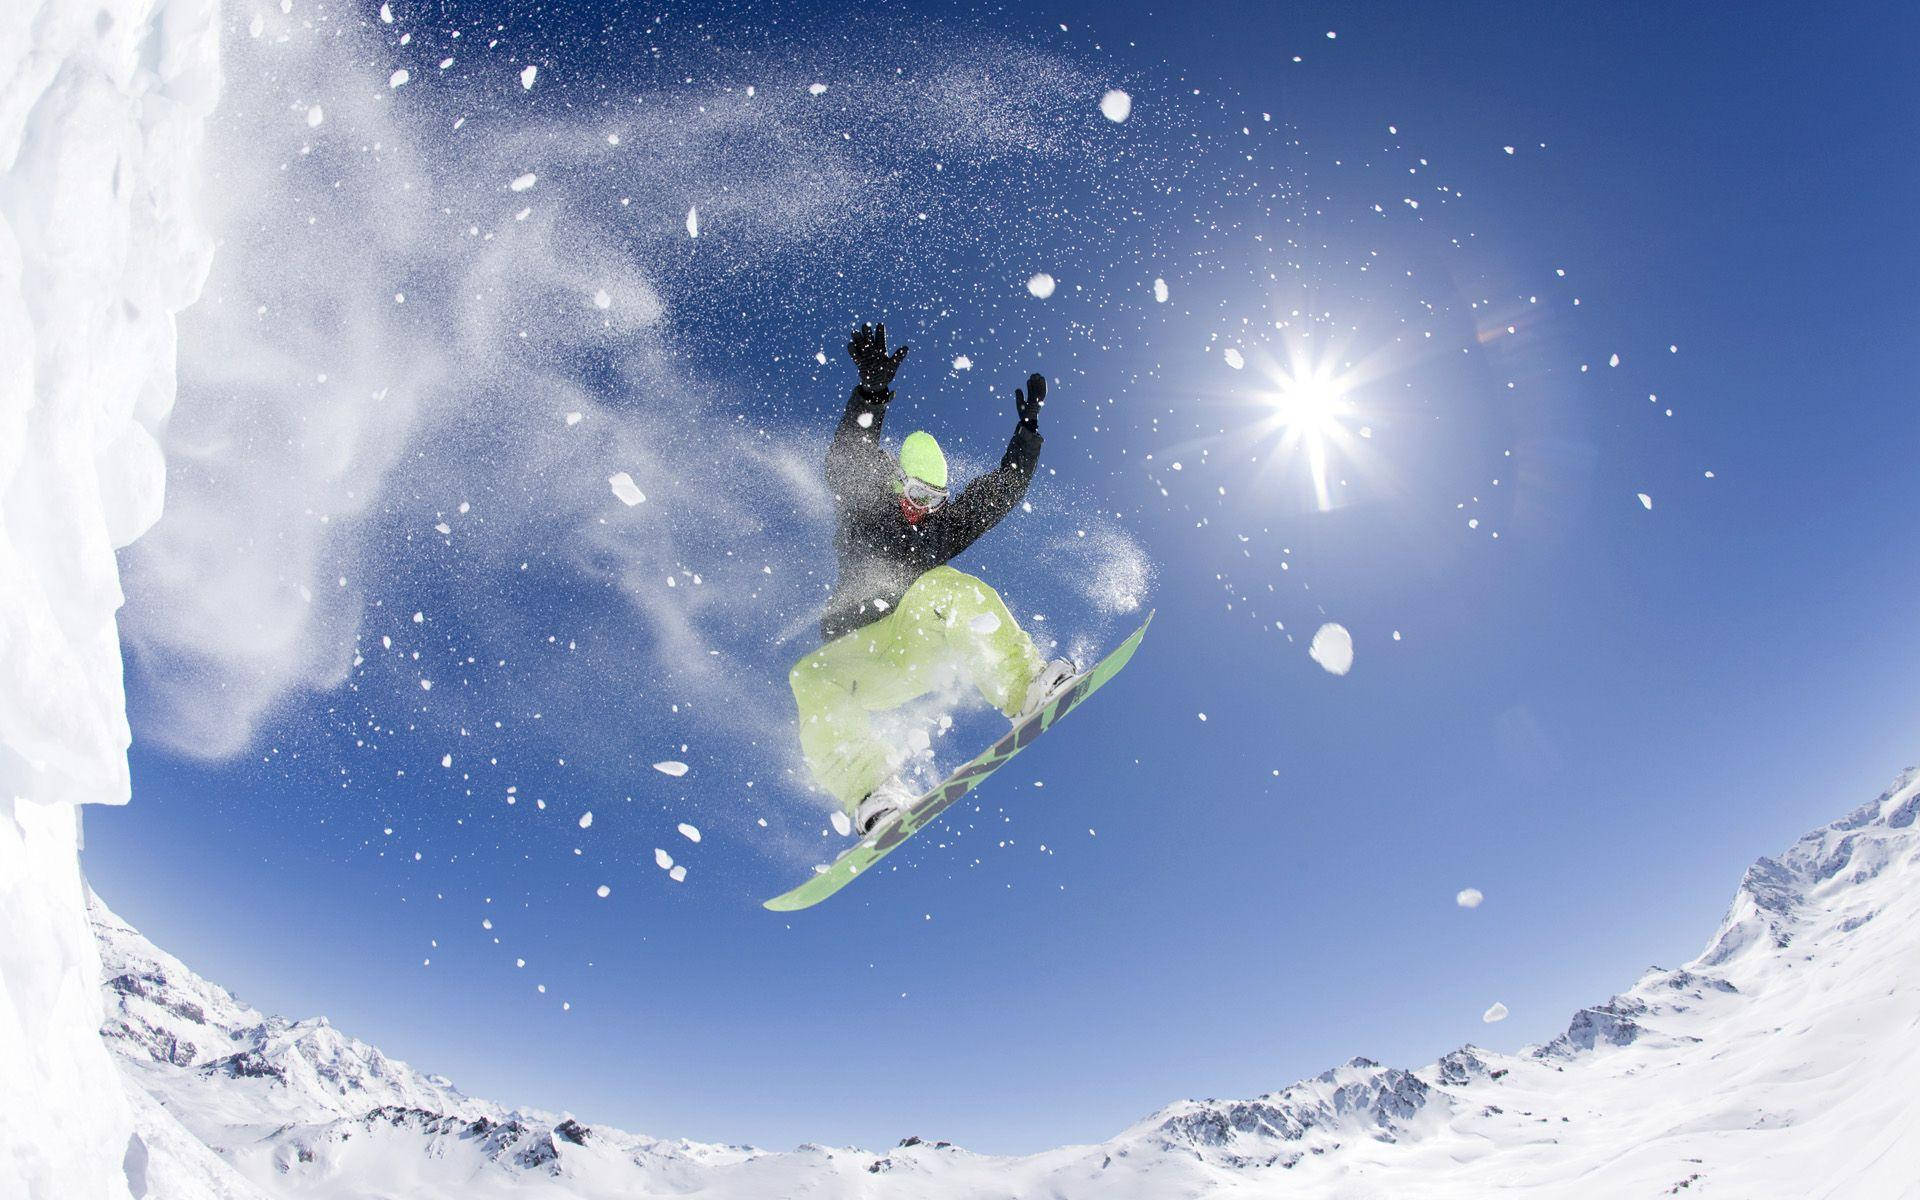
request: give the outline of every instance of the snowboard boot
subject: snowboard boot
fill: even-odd
[[[881,783],[857,806],[852,825],[859,835],[864,837],[886,822],[896,820],[917,797],[896,775]]]
[[[1049,662],[1036,674],[1027,691],[1021,711],[1010,720],[1016,727],[1037,713],[1048,703],[1070,688],[1082,675],[1076,664],[1069,659],[1059,658]]]

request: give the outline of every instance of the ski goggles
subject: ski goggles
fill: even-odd
[[[895,468],[895,487],[897,492],[918,506],[930,511],[939,507],[948,499],[949,493],[947,488],[933,485],[927,482],[904,474]]]

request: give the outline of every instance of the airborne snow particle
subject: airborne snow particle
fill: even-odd
[[[443,755],[441,762],[442,769],[449,769],[452,765],[452,755],[449,753]]]
[[[691,824],[683,822],[677,825],[678,832],[692,842],[697,843],[701,842],[701,834],[699,829]]]
[[[577,412],[569,412],[565,414],[565,424],[570,427],[579,423],[583,418],[583,413]]]
[[[973,617],[969,622],[969,627],[972,632],[982,635],[992,634],[1000,628],[1001,622],[997,615],[991,612],[982,612]]]
[[[843,837],[850,836],[852,832],[851,822],[847,814],[842,810],[837,809],[830,815],[830,823],[838,835]],[[761,825],[765,823],[763,818]]]
[[[1516,152],[1516,148],[1510,144],[1502,147],[1506,155],[1513,156]]]
[[[1469,887],[1460,891],[1456,895],[1456,904],[1460,907],[1468,909],[1474,909],[1480,906],[1484,899],[1483,894],[1479,889]]]
[[[820,365],[826,365],[828,361],[827,356],[824,351],[816,351],[815,358],[816,363]]]
[[[819,96],[825,93],[828,89],[828,84],[817,82],[809,85],[808,90],[809,94],[813,96]]]
[[[596,291],[593,300],[594,305],[599,309],[606,310],[611,307],[612,300],[610,295],[604,288]]]
[[[1619,354],[1615,353],[1610,356],[1610,357],[1608,366],[1617,368],[1621,362]]]
[[[379,13],[380,20],[384,23],[389,24],[393,24],[394,18],[389,3],[383,3],[380,8]]]
[[[1483,1022],[1491,1024],[1505,1019],[1508,1015],[1509,1009],[1502,1003],[1496,1002],[1484,1012],[1482,1018]]]
[[[422,678],[419,682],[422,690],[431,690],[432,682],[430,679]]]
[[[699,234],[699,221],[697,206],[690,206],[685,221],[685,226],[690,238],[697,238]]]
[[[1651,510],[1653,506],[1653,502],[1649,494],[1642,492],[1637,494],[1637,498],[1645,510]]]
[[[1245,365],[1244,357],[1239,349],[1232,347],[1227,347],[1223,353],[1223,357],[1228,366],[1237,370],[1243,369]]]
[[[669,872],[669,877],[676,883],[683,882],[687,875],[687,868],[683,865],[675,865]]]
[[[536,183],[537,175],[533,172],[527,172],[515,178],[509,185],[510,190],[517,193],[526,191]]]
[[[391,75],[389,81],[390,89],[396,89],[408,83],[410,76],[408,69],[402,68],[394,71]]]
[[[663,870],[670,870],[673,865],[673,858],[664,849],[656,848],[654,856],[657,866]]]
[[[1353,658],[1353,645],[1351,635],[1345,627],[1337,623],[1330,622],[1322,625],[1313,636],[1309,651],[1310,657],[1331,674],[1343,676],[1349,672]]]
[[[685,775],[689,769],[684,762],[668,760],[652,764],[654,769],[672,777],[680,777]]]
[[[952,369],[956,371],[970,370],[973,364],[969,356],[963,354],[955,357],[952,361]]]
[[[1045,299],[1051,296],[1055,290],[1056,282],[1050,274],[1042,272],[1032,275],[1027,282],[1027,289],[1035,298]]]
[[[1169,288],[1164,278],[1156,278],[1153,283],[1153,292],[1156,302],[1165,304],[1169,298]]]
[[[619,472],[609,478],[609,483],[612,493],[628,506],[634,506],[644,502],[646,497],[627,472]]]
[[[1117,123],[1125,122],[1131,114],[1132,100],[1128,93],[1119,89],[1110,89],[1104,93],[1099,104],[1102,114],[1111,121]]]
[[[537,65],[529,65],[521,72],[520,79],[523,90],[530,90],[534,86],[538,71]]]
[[[593,820],[593,814],[591,810],[583,812],[578,821],[579,828],[584,829],[591,827]]]
[[[607,898],[610,894],[610,886],[602,884],[596,890],[596,895],[600,898]]]
[[[321,105],[316,104],[307,109],[306,120],[309,127],[316,127],[323,123],[325,116]]]

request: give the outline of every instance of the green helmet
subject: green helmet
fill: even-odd
[[[935,438],[925,431],[914,431],[903,441],[899,457],[899,463],[902,474],[940,488],[946,488],[948,480],[948,469],[946,459]]]

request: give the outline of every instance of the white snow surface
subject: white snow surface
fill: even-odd
[[[89,932],[78,864],[79,804],[127,801],[129,742],[116,614],[123,600],[114,552],[146,531],[162,510],[164,469],[155,434],[174,402],[175,313],[197,298],[213,248],[192,217],[198,148],[219,88],[214,0],[10,0],[0,6],[0,1197],[120,1197],[144,1193],[153,1180],[176,1175],[135,1132],[133,1111],[94,1029],[100,1021],[97,950]]]
[[[1749,869],[1708,949],[1681,969],[1649,968],[1629,990],[1576,1013],[1562,1036],[1511,1054],[1467,1045],[1413,1072],[1357,1058],[1305,1081],[1247,1100],[1186,1100],[1167,1106],[1104,1142],[1002,1158],[911,1135],[884,1152],[806,1144],[787,1152],[652,1139],[554,1114],[502,1109],[386,1057],[324,1023],[263,1016],[189,970],[95,904],[109,1013],[103,1034],[129,1076],[270,1197],[539,1198],[549,1200],[695,1194],[712,1200],[787,1195],[955,1200],[968,1196],[1159,1197],[1449,1198],[1716,1195],[1761,1198],[1912,1196],[1919,1173],[1920,1049],[1912,1015],[1920,1009],[1920,768],[1873,801]]]

